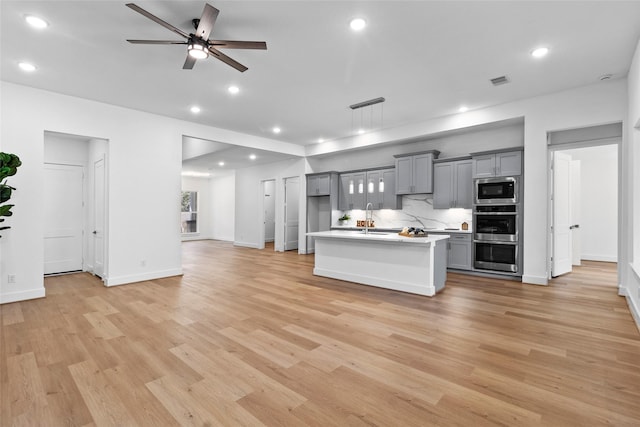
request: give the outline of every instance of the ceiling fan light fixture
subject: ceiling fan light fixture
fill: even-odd
[[[188,45],[188,54],[193,57],[197,59],[203,59],[208,57],[208,49],[205,43],[199,40],[191,39]]]

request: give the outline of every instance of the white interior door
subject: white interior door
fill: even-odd
[[[556,150],[553,154],[553,192],[552,196],[553,200],[552,226],[553,246],[552,271],[552,276],[555,277],[572,271],[572,243],[570,225],[571,227],[571,156]]]
[[[264,181],[263,192],[264,220],[265,242],[272,242],[275,238],[275,196],[274,192],[275,188],[275,181],[270,180],[268,181]]]
[[[104,264],[105,252],[104,248],[105,244],[104,238],[105,222],[105,162],[104,157],[94,162],[93,168],[94,176],[93,209],[93,228],[92,232],[93,246],[93,263],[94,269],[93,273],[100,278],[104,278]]]
[[[571,194],[571,223],[572,255],[572,265],[577,266],[581,265],[582,252],[581,245],[581,232],[579,227],[581,220],[581,164],[580,160],[571,160],[571,180],[570,184]]]
[[[298,249],[299,216],[299,179],[295,177],[285,179],[285,216],[284,220],[285,224],[285,250],[291,250]]]
[[[74,271],[81,271],[83,267],[83,210],[83,167],[79,166],[52,164],[44,164],[44,215],[45,219],[44,230],[44,274],[50,274]]]

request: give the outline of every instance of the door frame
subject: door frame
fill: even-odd
[[[571,142],[553,145],[548,143],[547,148],[547,279],[551,280],[553,236],[551,228],[553,215],[552,190],[552,178],[553,172],[552,168],[553,152],[582,148],[596,147],[607,145],[617,145],[618,168],[617,191],[618,196],[617,209],[618,222],[617,229],[617,238],[618,254],[621,254],[622,230],[623,223],[622,216],[623,211],[622,206],[622,174],[623,168],[622,149],[622,140],[624,136],[617,138],[606,138],[594,140]],[[622,270],[621,263],[617,262],[617,278],[618,292],[621,296],[621,284]]]
[[[104,256],[103,263],[103,274],[101,278],[104,286],[109,286],[108,283],[109,272],[108,268],[109,264],[109,254],[108,250],[109,244],[109,218],[108,220],[109,212],[109,179],[108,143],[105,143],[105,151],[95,158],[91,158],[92,180],[93,187],[95,190],[95,175],[92,174],[95,172],[95,163],[101,159],[103,162],[104,175],[103,216],[103,252]],[[95,230],[95,191],[91,190],[91,224]],[[92,232],[87,234],[91,240],[90,244],[93,248],[91,252],[93,269],[92,273],[96,278],[95,271],[95,248],[92,236]]]
[[[276,204],[277,191],[276,178],[271,178],[269,179],[265,179],[260,181],[260,190],[259,194],[260,200],[259,205],[261,208],[258,215],[259,233],[259,238],[257,248],[260,249],[265,249],[265,196],[264,198],[265,191],[265,187],[267,182],[274,182],[273,191],[273,198],[275,206],[275,212],[277,217],[277,202]],[[274,252],[277,247],[277,232],[274,232]],[[277,218],[275,221],[277,227]]]

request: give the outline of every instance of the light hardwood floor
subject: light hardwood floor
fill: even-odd
[[[592,262],[545,287],[449,273],[446,289],[432,299],[312,276],[313,256],[234,247],[226,242],[198,241],[183,244],[184,276],[106,289],[88,273],[46,278],[47,298],[0,306],[2,320],[0,341],[1,425],[40,426],[174,426],[260,426],[399,426],[456,425],[555,426],[640,425],[640,336],[623,298],[616,295],[615,265]]]

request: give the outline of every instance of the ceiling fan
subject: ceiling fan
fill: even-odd
[[[258,49],[267,50],[266,42],[260,41],[241,41],[213,40],[208,38],[211,32],[218,16],[219,10],[206,3],[200,19],[193,19],[192,22],[195,29],[195,33],[187,33],[175,27],[136,5],[130,2],[126,6],[141,14],[186,39],[181,41],[157,40],[127,40],[128,42],[136,44],[152,44],[156,45],[161,44],[173,45],[178,44],[187,45],[187,56],[182,69],[192,69],[198,59],[204,59],[211,55],[234,68],[242,72],[246,71],[248,68],[218,50],[219,48],[238,49]]]

